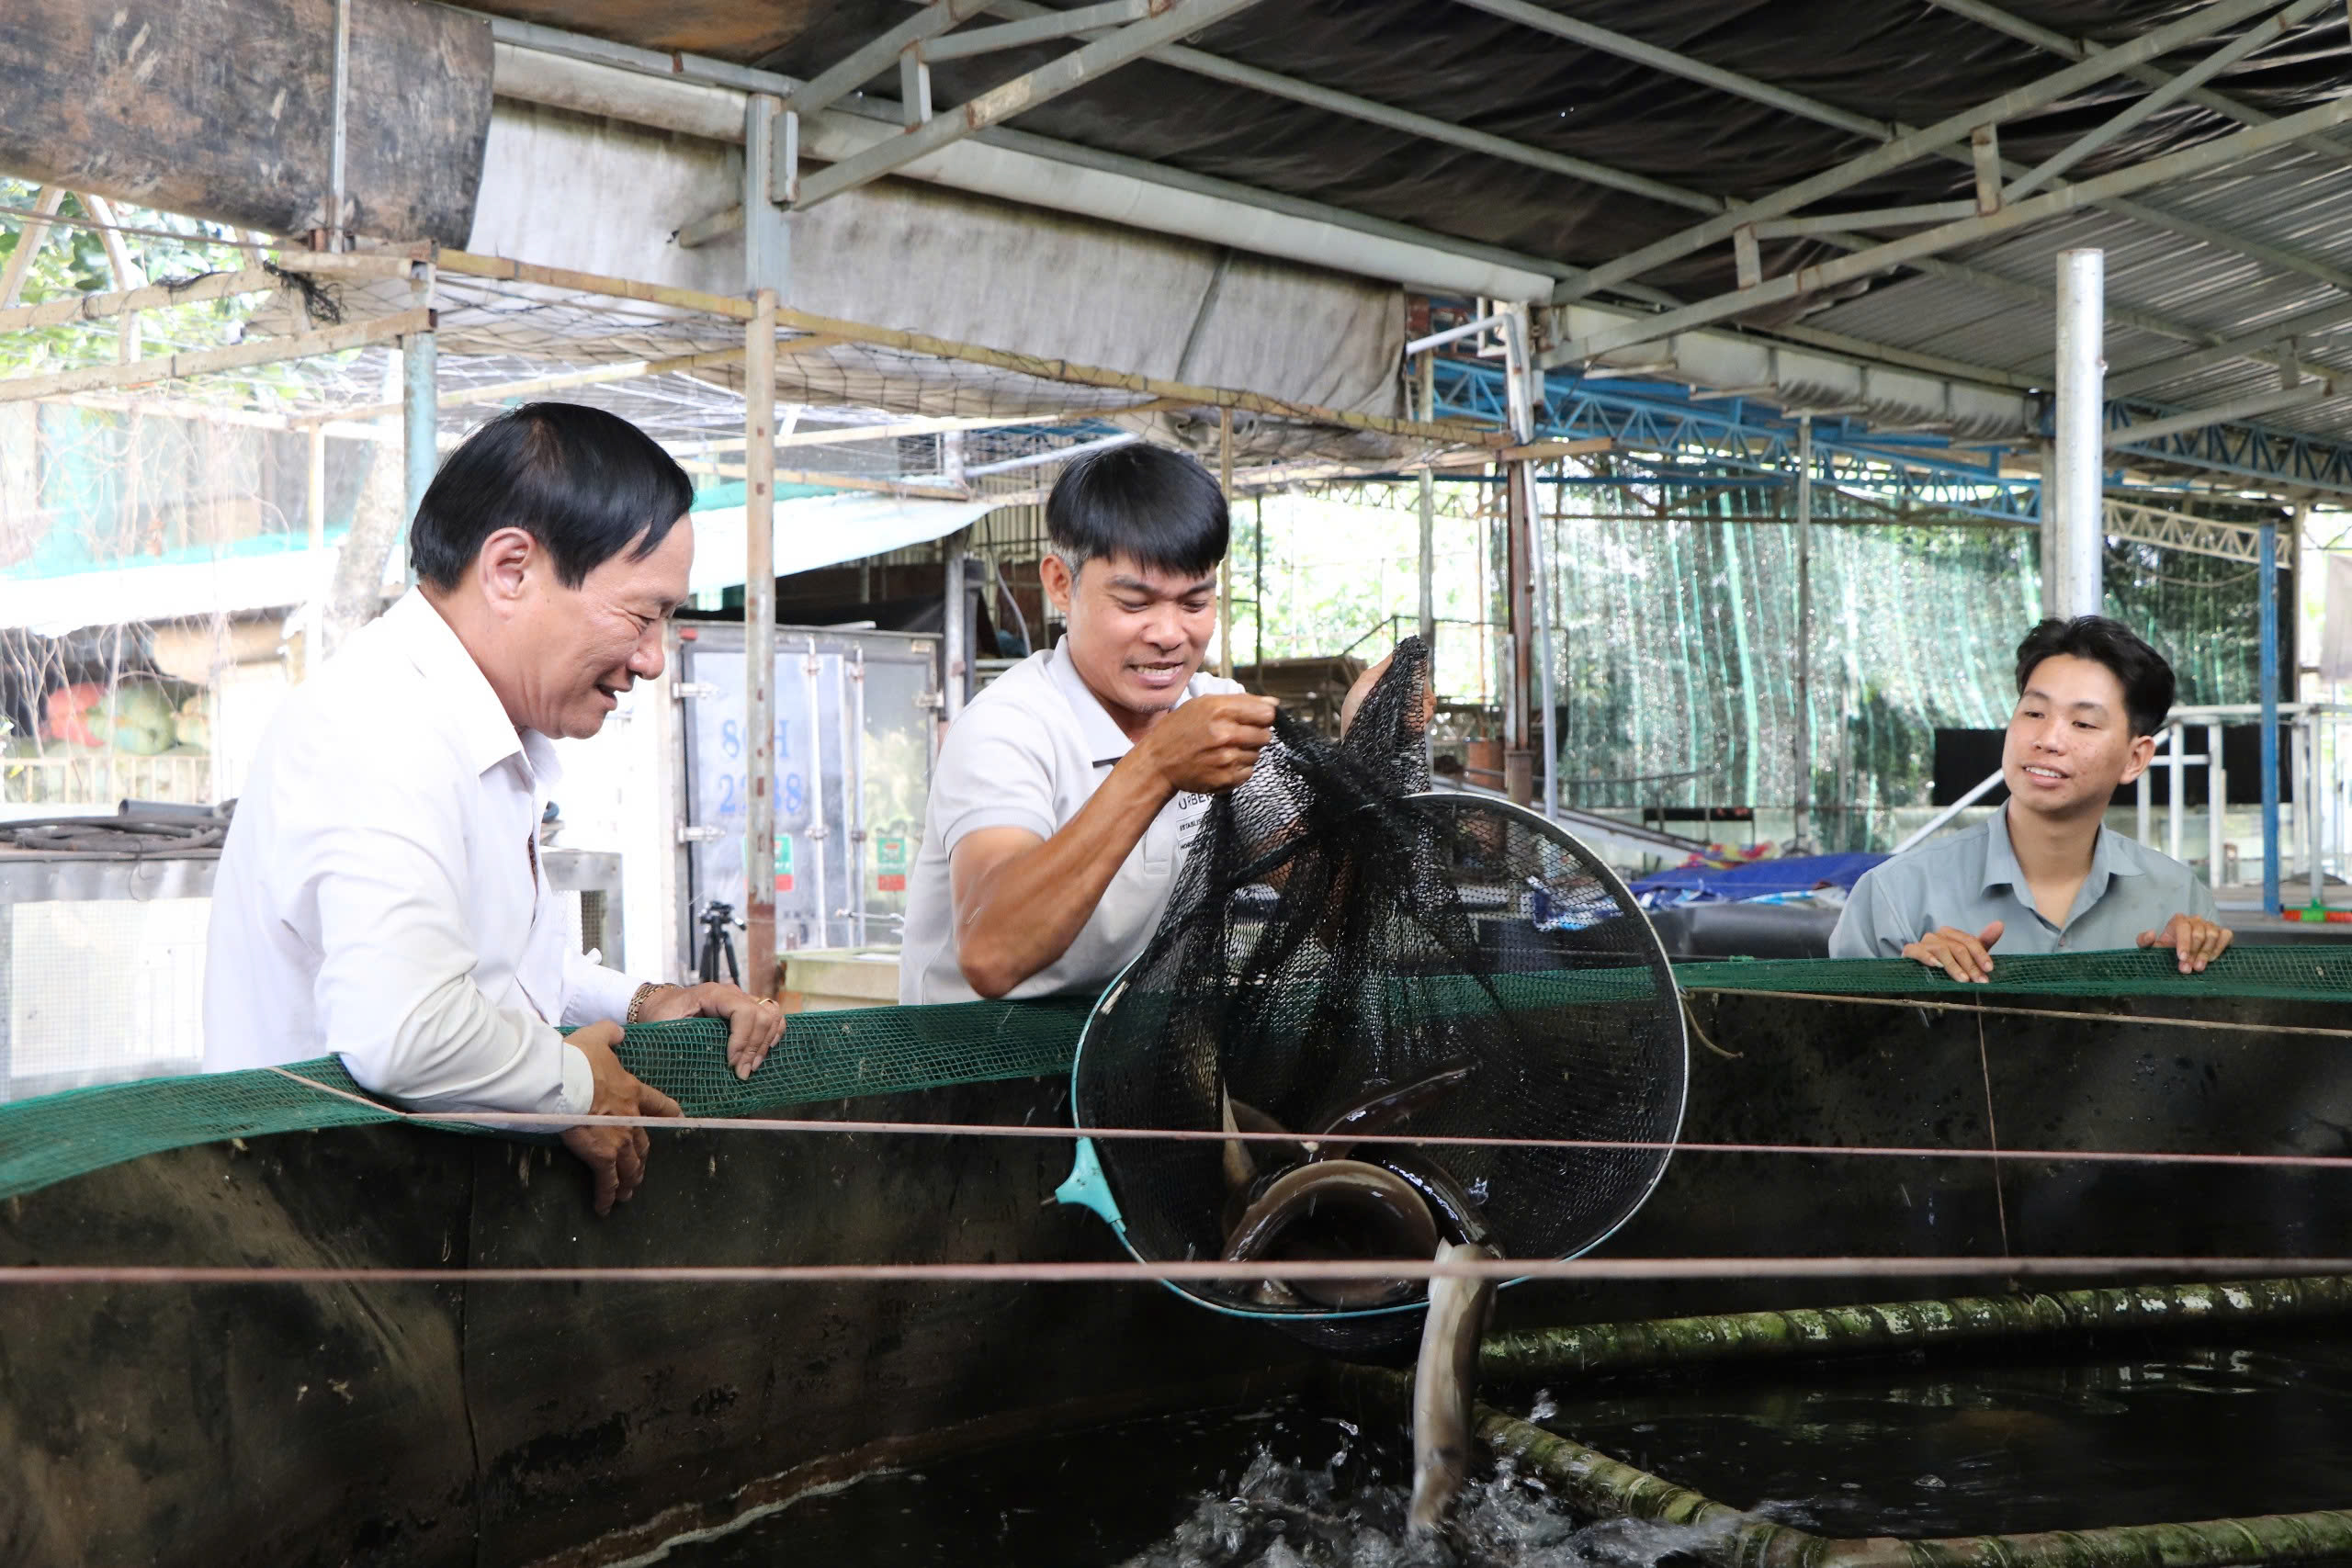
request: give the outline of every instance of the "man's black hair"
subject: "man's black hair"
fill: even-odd
[[[1050,547],[1076,574],[1089,559],[1123,557],[1146,569],[1197,578],[1207,574],[1227,554],[1229,533],[1228,509],[1216,479],[1197,459],[1180,452],[1136,442],[1084,455],[1071,464],[1057,479],[1046,504]]]
[[[2122,687],[2132,738],[2155,734],[2176,700],[2176,676],[2165,658],[2127,626],[2105,616],[2086,615],[2071,619],[2049,618],[2038,623],[2020,643],[2017,651],[2016,678],[2018,694],[2023,694],[2036,667],[2055,656],[2071,656],[2101,663],[2114,674]]]
[[[521,527],[548,550],[560,582],[576,589],[591,570],[628,550],[634,560],[652,554],[693,502],[692,482],[675,461],[639,428],[614,414],[578,404],[538,402],[514,408],[477,430],[444,461],[420,504],[411,533],[410,558],[417,580],[445,592],[455,589],[490,536],[503,527]]]

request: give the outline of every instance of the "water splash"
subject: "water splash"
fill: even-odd
[[[1312,1468],[1283,1462],[1261,1445],[1231,1488],[1200,1495],[1193,1511],[1168,1537],[1129,1560],[1123,1568],[1654,1568],[1668,1559],[1711,1547],[1735,1526],[1696,1527],[1632,1519],[1583,1524],[1534,1481],[1507,1464],[1466,1487],[1442,1538],[1416,1540],[1405,1532],[1408,1488],[1382,1483],[1347,1491],[1340,1483],[1351,1454],[1344,1448],[1324,1466]]]

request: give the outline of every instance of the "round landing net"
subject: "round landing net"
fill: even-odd
[[[1340,745],[1285,717],[1247,785],[1212,800],[1190,845],[1169,910],[1152,942],[1089,1016],[1073,1072],[1078,1126],[1223,1130],[1227,1098],[1306,1134],[1371,1095],[1441,1078],[1388,1133],[1487,1138],[1567,1138],[1653,1145],[1671,1143],[1679,1126],[1688,1062],[1679,993],[1657,940],[1619,878],[1574,839],[1533,813],[1480,795],[1428,793],[1422,729],[1428,650],[1408,637]],[[1666,1149],[1363,1145],[1351,1157],[1376,1161],[1396,1152],[1452,1177],[1507,1258],[1570,1258],[1601,1242],[1639,1207],[1665,1168]],[[1221,1258],[1237,1207],[1231,1144],[1097,1139],[1094,1151],[1126,1246],[1145,1262]],[[1411,1332],[1421,1297],[1371,1309],[1277,1303],[1253,1286],[1218,1282],[1177,1287],[1207,1306],[1272,1320],[1333,1349],[1372,1345]],[[1252,1156],[1266,1174],[1288,1145],[1256,1145]]]

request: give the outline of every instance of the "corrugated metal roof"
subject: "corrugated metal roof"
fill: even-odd
[[[2352,292],[2308,273],[2111,212],[2086,211],[1948,254],[1947,259],[1983,272],[2046,288],[2053,283],[2059,254],[2082,246],[2104,251],[2109,318],[2106,344],[2110,378],[2122,378],[2217,341],[2238,338],[2318,309],[2342,306],[2352,318]],[[1804,318],[1805,325],[2037,379],[2052,374],[2055,319],[2051,306],[2003,296],[1951,276],[1913,273]],[[2352,164],[2291,148],[2152,192],[2145,204],[2254,243],[2285,249],[2352,277]],[[2198,409],[2279,389],[2279,369],[2235,356],[2134,387],[2129,396],[2159,404]],[[2317,434],[2352,437],[2352,396],[2261,414],[2262,423]],[[2300,338],[2297,353],[2306,374],[2352,374],[2352,319]],[[2139,317],[2161,318],[2183,330],[2174,334],[2150,329]]]

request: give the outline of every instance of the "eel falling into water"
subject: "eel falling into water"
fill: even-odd
[[[1414,1483],[1408,1515],[1409,1533],[1424,1537],[1437,1531],[1464,1483],[1475,1453],[1473,1422],[1479,1347],[1497,1286],[1492,1279],[1442,1277],[1432,1280],[1413,1387],[1412,1414]],[[1434,1254],[1439,1264],[1490,1259],[1500,1256],[1490,1246],[1446,1242]]]

